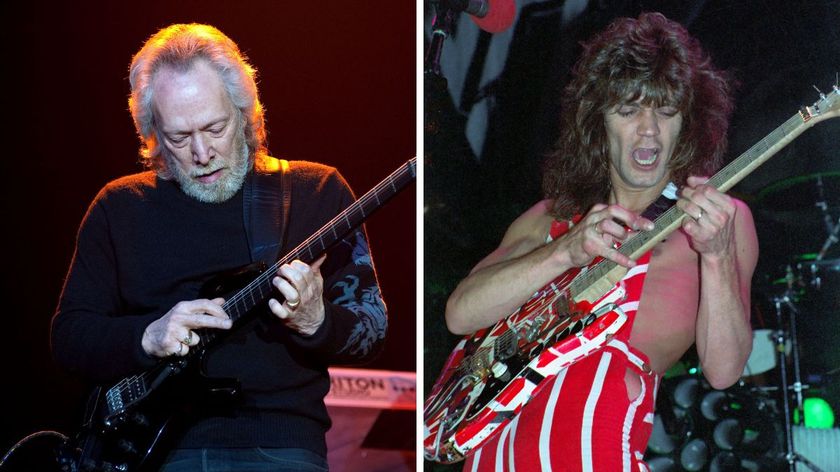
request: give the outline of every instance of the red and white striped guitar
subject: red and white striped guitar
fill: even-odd
[[[585,270],[576,269],[566,272],[540,290],[522,307],[493,326],[463,338],[450,355],[424,405],[424,455],[426,459],[444,463],[457,462],[501,431],[542,388],[561,370],[603,346],[626,321],[626,317],[618,307],[625,291],[618,282],[628,270],[611,261],[599,259]],[[805,107],[713,176],[708,183],[723,192],[729,189],[806,130],[820,121],[840,115],[840,89],[836,86],[810,107]],[[685,214],[674,206],[655,220],[655,228],[651,231],[635,234],[621,246],[620,252],[635,260],[679,227]]]

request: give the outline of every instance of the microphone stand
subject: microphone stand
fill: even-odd
[[[425,158],[428,165],[433,159],[434,150],[441,139],[441,134],[445,126],[445,117],[444,112],[446,100],[448,96],[448,84],[446,78],[442,75],[440,60],[445,40],[450,36],[459,13],[456,9],[452,8],[447,0],[439,0],[438,2],[429,2],[434,5],[435,13],[431,27],[431,40],[424,59],[424,99],[426,103],[424,114],[424,134],[426,142]]]
[[[458,12],[451,8],[446,0],[441,0],[436,2],[435,15],[432,21],[431,32],[432,30],[430,45],[428,50],[424,59],[424,76],[428,79],[430,75],[443,79],[440,68],[440,59],[444,42],[450,35]]]

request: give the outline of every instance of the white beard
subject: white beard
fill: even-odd
[[[168,170],[179,185],[184,193],[197,200],[206,203],[222,203],[233,197],[243,185],[246,175],[250,168],[249,151],[244,135],[244,130],[240,127],[235,138],[235,151],[229,163],[229,167],[224,175],[214,182],[208,184],[197,181],[194,177],[201,174],[208,174],[221,167],[225,164],[219,161],[213,163],[208,167],[195,172],[195,175],[188,175],[178,166],[173,155],[164,148],[163,152]]]

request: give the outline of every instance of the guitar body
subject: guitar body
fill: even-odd
[[[237,379],[207,377],[204,372],[204,360],[208,349],[197,349],[190,352],[187,356],[167,358],[141,375],[127,378],[109,388],[97,387],[89,398],[81,433],[60,448],[58,461],[62,470],[77,471],[140,471],[157,469],[191,417],[201,412],[211,411],[222,412],[235,404],[241,392]],[[224,297],[246,284],[265,269],[265,264],[257,263],[217,275],[206,282],[200,290],[200,298]]]
[[[575,269],[562,275],[541,289],[521,308],[493,326],[463,338],[453,350],[424,405],[424,455],[428,459],[447,464],[462,460],[468,452],[483,445],[492,435],[510,422],[521,410],[558,372],[602,347],[624,324],[627,318],[616,305],[626,296],[623,288],[619,284],[593,304],[572,302],[567,286],[581,270]]]

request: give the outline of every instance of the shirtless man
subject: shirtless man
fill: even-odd
[[[586,44],[564,94],[561,136],[547,163],[543,186],[547,198],[532,207],[512,223],[498,248],[478,263],[448,298],[446,324],[454,334],[466,334],[491,325],[522,306],[539,288],[571,268],[586,266],[599,256],[631,269],[643,289],[628,290],[628,300],[638,300],[638,310],[628,311],[628,323],[605,348],[562,371],[523,410],[511,424],[468,458],[465,470],[550,470],[646,470],[642,458],[652,426],[654,394],[662,374],[695,343],[703,374],[714,388],[727,388],[739,378],[751,350],[750,285],[759,250],[751,213],[745,204],[705,184],[706,177],[720,166],[732,104],[726,75],[713,68],[706,54],[682,26],[658,14],[643,14],[637,19],[620,18]],[[653,229],[653,222],[639,215],[661,195],[670,181],[679,186],[677,206],[687,214],[679,229],[635,262],[614,249],[634,232]]]

